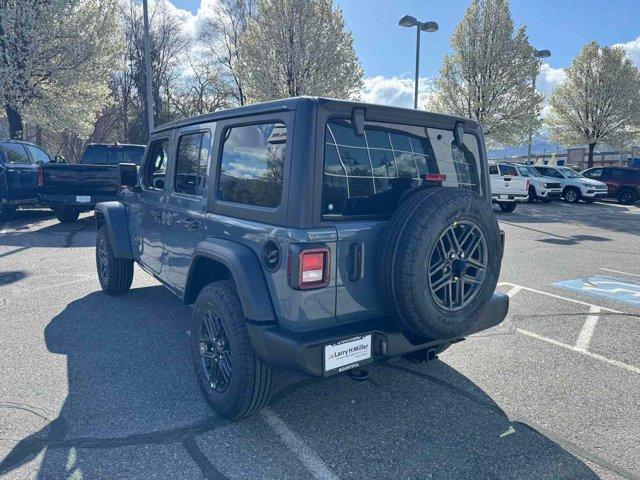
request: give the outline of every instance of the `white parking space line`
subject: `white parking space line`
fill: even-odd
[[[510,298],[517,294],[522,288],[519,286],[514,286],[505,294]]]
[[[601,309],[601,311],[605,311],[613,313],[623,313],[623,312],[613,309],[596,305],[586,302],[543,291],[523,286],[518,285],[508,282],[500,282],[497,286],[502,286],[519,287],[520,290],[524,290],[559,299],[564,300],[569,302],[583,305],[591,307],[596,307]]]
[[[581,354],[615,366],[632,372],[640,375],[640,367],[639,367],[608,358],[601,355],[584,350],[535,333],[530,331],[518,328],[517,331],[522,334],[538,340],[546,342],[565,349],[576,352]]]
[[[601,270],[610,272],[622,274],[631,276],[640,277],[640,275],[632,273],[620,271],[606,268],[601,268]]]
[[[594,315],[601,311],[600,307],[596,307],[592,306],[589,313],[592,315],[588,315],[579,334],[578,338],[574,347],[578,350],[587,350],[592,337],[595,331],[598,319],[598,315]]]
[[[339,479],[319,457],[314,451],[307,446],[305,442],[296,435],[277,414],[269,408],[264,408],[261,413],[266,422],[275,432],[281,440],[299,459],[308,470],[313,478],[320,480],[337,480]]]

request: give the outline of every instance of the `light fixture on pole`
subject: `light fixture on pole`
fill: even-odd
[[[420,39],[420,33],[423,31],[430,33],[437,31],[439,27],[436,21],[419,22],[415,17],[408,15],[404,15],[399,21],[399,25],[405,27],[416,27],[417,34],[416,41],[416,60],[415,73],[414,96],[414,108],[417,109],[418,103],[418,92],[419,70]]]
[[[551,56],[550,50],[534,50],[534,54],[535,58],[540,59],[547,58]],[[529,133],[527,156],[527,160],[526,163],[529,164],[531,160],[532,148],[532,132]],[[532,99],[535,95],[536,81],[536,76],[534,75],[532,79]]]
[[[144,50],[145,72],[145,99],[147,110],[147,121],[148,133],[150,136],[154,129],[154,105],[152,91],[152,77],[150,53],[149,25],[148,6],[147,0],[142,0],[143,6],[143,20]]]

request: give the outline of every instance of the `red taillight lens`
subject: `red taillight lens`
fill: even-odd
[[[328,249],[315,249],[300,252],[299,265],[300,265],[299,282],[300,288],[316,288],[326,286],[329,282],[329,271],[330,255]]]
[[[420,177],[426,182],[435,182],[439,183],[444,182],[447,178],[445,174],[439,174],[430,173],[426,174],[422,174]]]
[[[39,186],[42,187],[44,186],[44,174],[43,169],[41,165],[39,165],[36,170],[37,174],[37,181]]]

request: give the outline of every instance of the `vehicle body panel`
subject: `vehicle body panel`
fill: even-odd
[[[528,200],[529,190],[529,182],[528,178],[518,175],[516,168],[510,165],[497,163],[490,164],[490,180],[492,199],[493,203],[520,203]],[[508,172],[506,171],[508,166]]]
[[[607,185],[607,196],[613,198],[617,197],[621,190],[626,189],[634,192],[636,198],[640,198],[640,170],[635,168],[625,167],[595,167],[581,172],[587,178],[600,181]]]
[[[50,161],[50,157],[46,152],[35,145],[25,142],[12,140],[0,141],[0,203],[18,206],[36,203],[38,195],[37,170],[38,163],[42,161]]]
[[[604,198],[607,194],[607,185],[601,182],[580,176],[580,174],[571,170],[567,167],[559,167],[544,165],[535,165],[536,168],[542,175],[559,179],[564,194],[568,188],[574,188],[579,190],[583,198],[592,199]],[[574,176],[575,173],[579,176]]]

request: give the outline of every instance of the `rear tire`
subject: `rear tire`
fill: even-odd
[[[73,223],[77,221],[79,217],[80,212],[77,210],[69,208],[54,208],[53,210],[55,215],[59,222],[64,224]]]
[[[517,205],[516,202],[500,202],[499,205],[501,210],[506,213],[510,213],[514,211],[515,211]]]
[[[125,293],[130,289],[133,278],[133,260],[115,257],[110,242],[106,225],[102,225],[99,229],[96,236],[96,262],[98,275],[101,286],[104,292],[110,295],[120,295]]]
[[[224,417],[235,420],[251,416],[260,410],[267,402],[270,396],[272,381],[272,371],[257,358],[252,349],[247,331],[244,313],[232,282],[227,280],[210,283],[203,288],[197,298],[193,312],[191,333],[192,359],[198,384],[205,399],[216,412]]]
[[[629,189],[626,189],[619,192],[617,196],[617,200],[619,204],[627,205],[635,203],[638,199],[638,195],[634,191]]]

